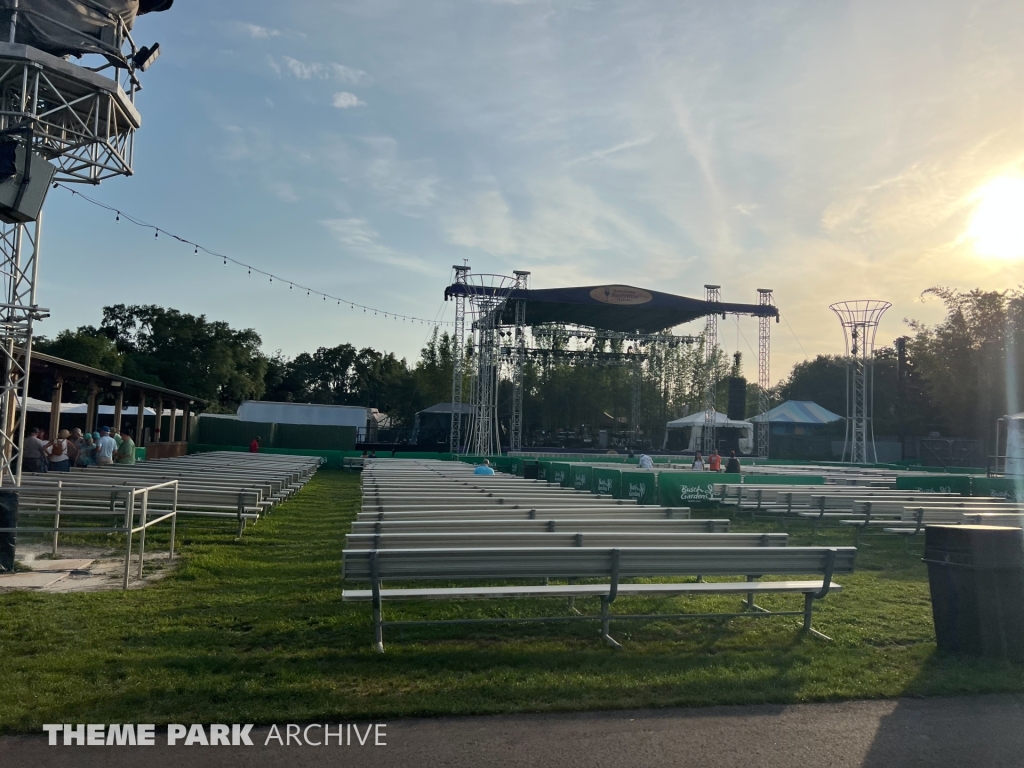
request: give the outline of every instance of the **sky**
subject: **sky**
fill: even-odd
[[[1021,285],[1024,241],[1024,7],[1020,3],[953,0],[668,3],[661,0],[244,0],[178,0],[170,11],[139,18],[134,36],[141,44],[159,40],[163,55],[143,77],[134,175],[81,191],[169,231],[296,282],[391,313],[450,322],[453,308],[442,300],[454,264],[468,263],[474,272],[531,271],[532,288],[620,283],[699,298],[706,283],[721,284],[723,301],[756,302],[756,288],[772,288],[784,322],[773,327],[772,381],[809,355],[842,352],[844,338],[829,303],[866,297],[892,302],[879,327],[880,345],[905,332],[905,318],[937,322],[943,308],[921,293],[932,286],[1007,290]],[[46,201],[39,302],[52,310],[39,332],[51,337],[64,328],[99,323],[102,306],[115,303],[156,304],[258,330],[268,353],[296,354],[346,342],[416,358],[431,326],[338,307],[128,224],[56,188]],[[754,375],[755,320],[720,322],[722,346],[743,352]],[[699,322],[678,331],[700,332]]]

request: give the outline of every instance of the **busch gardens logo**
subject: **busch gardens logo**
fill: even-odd
[[[566,470],[553,470],[553,481],[560,483],[564,481],[566,476]]]
[[[704,501],[711,501],[714,497],[714,488],[713,484],[707,484],[705,485],[682,485],[680,491],[680,497],[681,501],[695,502]]]
[[[613,490],[613,478],[597,478],[597,485],[598,493],[611,493]]]
[[[646,496],[647,484],[643,482],[634,483],[630,481],[629,485],[628,494],[629,498],[632,498],[641,500]]]

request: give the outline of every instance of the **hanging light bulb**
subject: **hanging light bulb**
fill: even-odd
[[[116,217],[116,222],[119,222],[120,220],[120,215],[118,211]]]
[[[159,236],[159,229],[156,229],[155,232],[155,238],[158,238]]]

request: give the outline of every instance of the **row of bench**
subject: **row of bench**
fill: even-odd
[[[372,603],[375,648],[383,652],[383,627],[416,624],[599,621],[601,638],[612,647],[621,647],[610,634],[610,622],[635,619],[752,616],[801,616],[804,632],[823,637],[812,625],[814,603],[842,587],[832,581],[833,575],[853,572],[855,547],[787,547],[788,534],[733,534],[726,519],[691,520],[689,509],[648,507],[505,476],[479,476],[463,463],[381,459],[363,463],[363,505],[347,537],[343,557],[343,580],[370,584],[368,588],[344,588],[342,600]],[[554,597],[568,599],[569,613],[559,615],[420,621],[384,619],[384,601],[502,599],[523,597]],[[619,595],[661,597],[711,594],[743,596],[741,612],[705,614],[612,614],[610,608]],[[769,612],[756,603],[757,594],[803,594],[805,602],[800,610]],[[585,616],[575,608],[575,598],[599,597],[600,612]],[[709,577],[741,577],[743,581],[704,581]],[[435,584],[450,581],[484,583],[454,586]],[[664,581],[696,576],[696,581]]]

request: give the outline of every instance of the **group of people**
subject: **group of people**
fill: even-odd
[[[706,467],[701,454],[697,451],[690,469],[701,471],[721,472],[721,457],[716,449],[709,455]],[[726,465],[725,472],[738,474],[741,470],[739,461],[736,455],[735,451],[730,451],[730,455]]]
[[[133,440],[131,430],[123,427],[118,434],[106,426],[95,432],[85,433],[80,429],[60,430],[54,438],[48,440],[46,433],[33,427],[26,436],[22,458],[22,471],[27,472],[69,472],[72,467],[108,466],[115,464],[135,464],[136,445]]]

